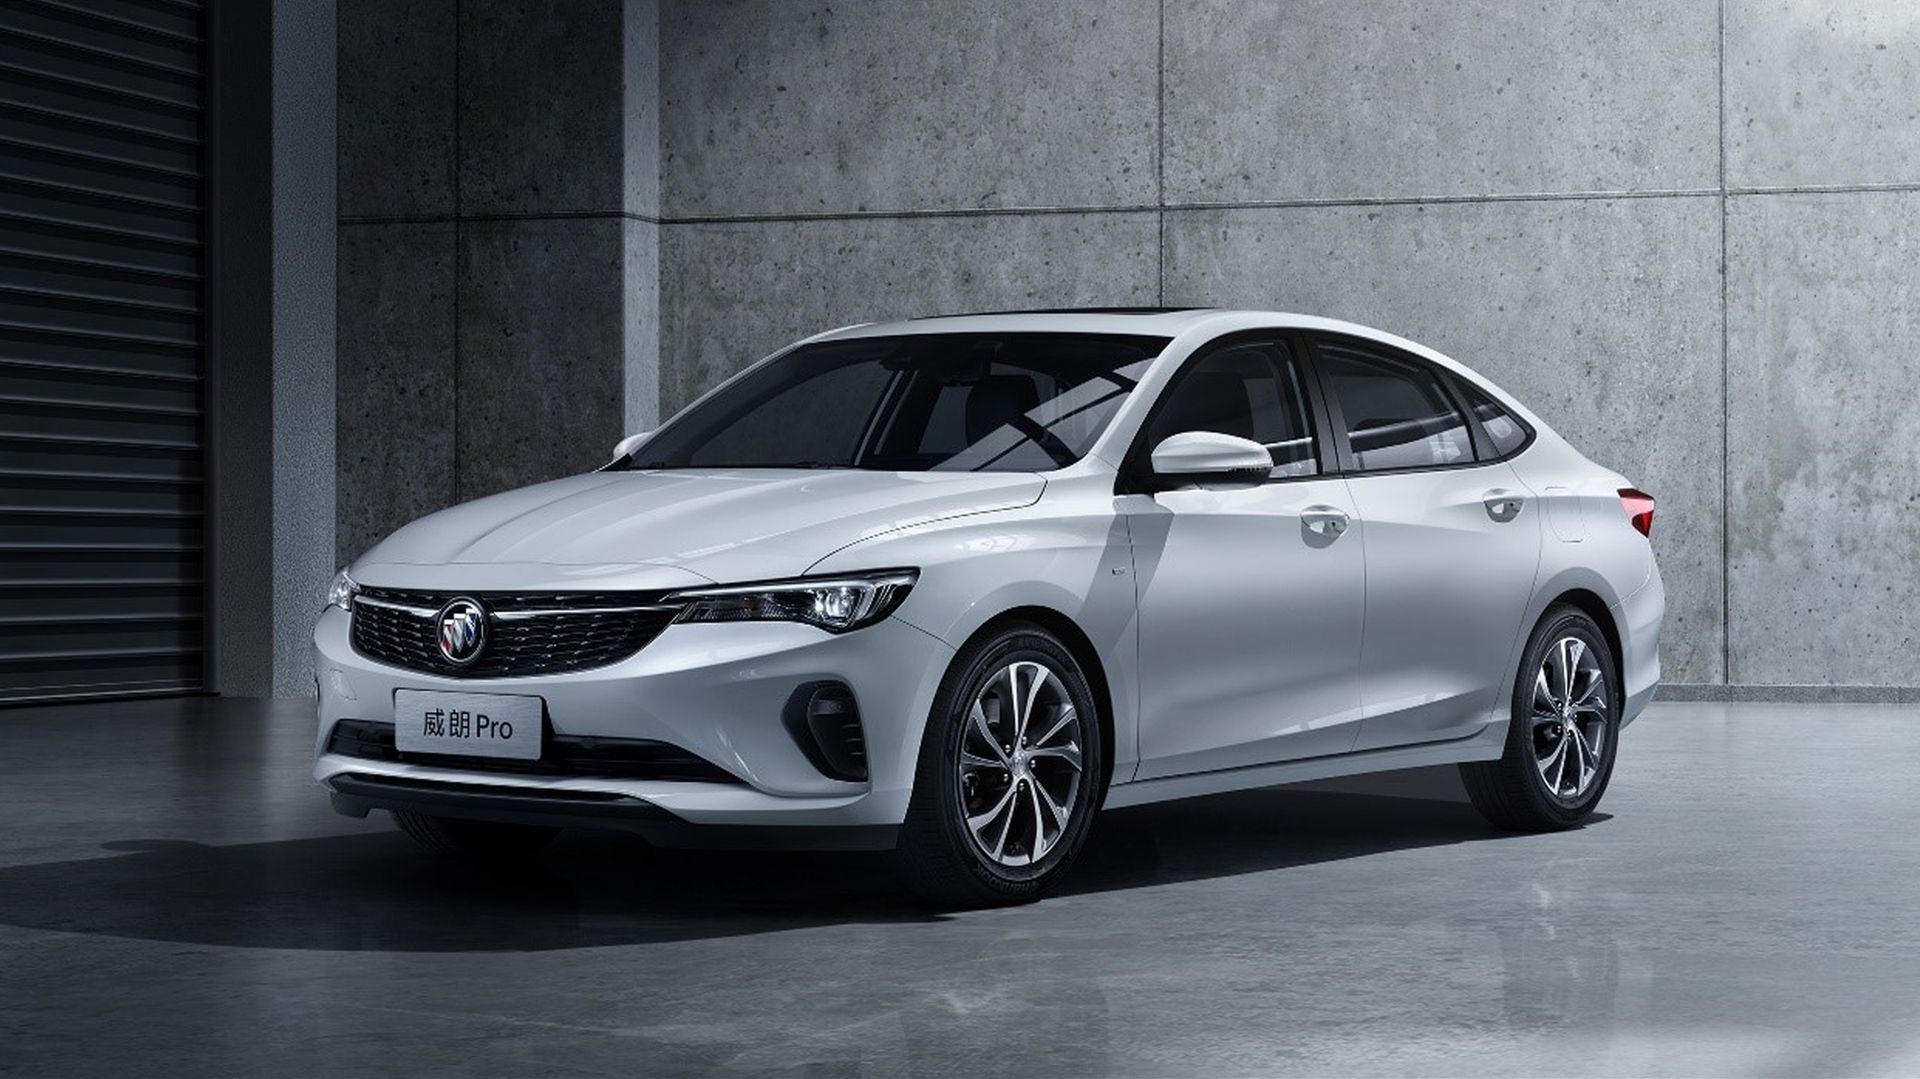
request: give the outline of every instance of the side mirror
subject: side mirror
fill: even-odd
[[[652,432],[646,431],[628,435],[617,442],[613,450],[613,459],[618,460],[627,456],[645,442]]]
[[[1257,482],[1265,479],[1272,469],[1272,456],[1264,446],[1249,439],[1215,432],[1198,431],[1175,434],[1160,442],[1150,453],[1151,472],[1158,477],[1222,481]]]

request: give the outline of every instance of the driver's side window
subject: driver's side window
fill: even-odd
[[[1320,471],[1299,363],[1284,341],[1261,341],[1227,345],[1208,354],[1178,375],[1148,427],[1147,449],[1175,434],[1196,431],[1216,432],[1251,439],[1267,447],[1273,463],[1270,478],[1288,478],[1315,475]]]

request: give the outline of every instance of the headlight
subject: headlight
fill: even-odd
[[[666,597],[666,602],[684,602],[686,606],[677,617],[678,622],[785,621],[804,622],[838,634],[882,620],[900,605],[917,579],[917,570],[895,570],[832,577],[810,578],[682,591]]]
[[[353,598],[360,589],[343,568],[336,575],[328,588],[327,604],[347,611],[351,611]]]

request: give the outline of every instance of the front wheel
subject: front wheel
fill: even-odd
[[[1548,831],[1573,827],[1593,811],[1608,785],[1616,756],[1621,697],[1613,656],[1606,638],[1590,616],[1575,607],[1553,607],[1529,639],[1516,680],[1504,754],[1499,760],[1460,765],[1461,775],[1473,804],[1493,825],[1511,830]]]
[[[968,646],[956,659],[937,696],[923,741],[910,805],[891,864],[904,883],[925,898],[944,905],[979,906],[1033,900],[1060,879],[1084,843],[1103,780],[1103,747],[1095,702],[1082,670],[1064,645],[1040,627],[1019,624]]]

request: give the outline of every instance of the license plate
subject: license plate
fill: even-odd
[[[513,758],[531,760],[541,757],[543,726],[543,701],[541,697],[409,690],[397,690],[394,697],[396,747],[401,752]]]

